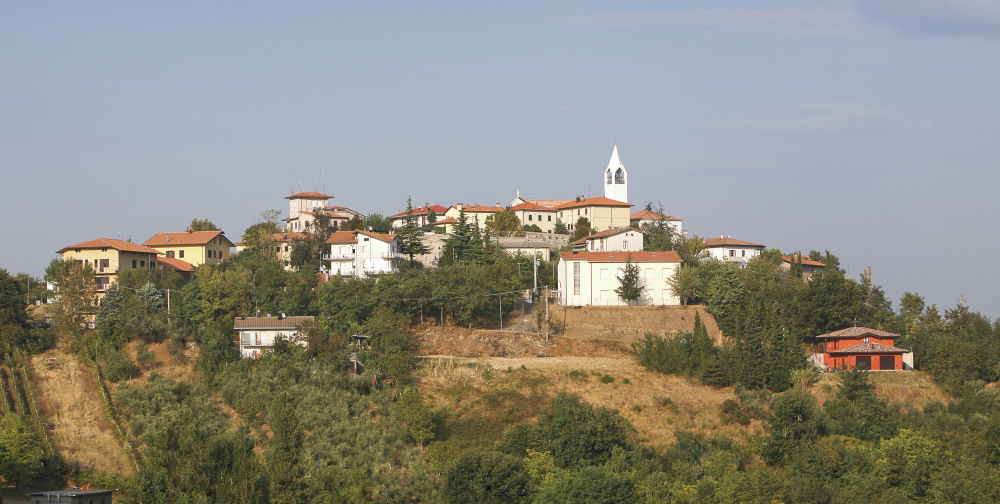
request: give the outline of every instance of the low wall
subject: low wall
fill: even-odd
[[[560,334],[571,338],[628,341],[640,340],[648,333],[660,336],[672,336],[680,332],[692,332],[694,328],[695,313],[699,314],[702,321],[706,327],[708,334],[718,345],[723,338],[713,315],[705,311],[702,306],[679,306],[583,307],[550,306],[550,319],[561,329]]]

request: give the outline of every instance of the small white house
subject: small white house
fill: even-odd
[[[298,327],[314,325],[314,316],[296,316],[288,317],[283,316],[249,317],[237,317],[234,321],[234,330],[238,332],[239,344],[241,358],[259,358],[271,350],[277,337],[281,337],[301,346],[306,347],[305,335],[299,334]]]
[[[392,273],[398,271],[398,262],[406,257],[400,252],[401,240],[396,234],[382,234],[366,231],[339,231],[332,234],[326,241],[330,248],[330,253],[323,256],[323,273],[347,276],[366,276],[371,274]]]
[[[629,303],[621,299],[615,291],[621,285],[619,278],[624,274],[626,265],[630,261],[639,267],[641,284],[643,292],[638,304],[645,305],[679,305],[680,301],[669,286],[668,281],[683,261],[676,252],[638,252],[561,252],[558,268],[559,303],[565,306],[625,306]]]
[[[734,262],[744,266],[751,259],[760,255],[764,249],[764,245],[735,239],[724,236],[718,238],[709,238],[704,240],[711,258],[726,262]]]
[[[573,248],[576,252],[584,251],[597,252],[628,251],[637,252],[643,250],[644,242],[644,232],[630,227],[623,227],[599,232],[572,242]]]

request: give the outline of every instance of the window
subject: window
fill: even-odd
[[[528,220],[530,221],[534,220],[531,218],[533,217],[530,213],[528,216]]]
[[[610,168],[606,170],[607,180],[606,184],[611,184],[612,182],[612,173],[610,169]]]
[[[628,250],[628,243],[627,241],[623,241],[623,250]]]
[[[145,267],[145,261],[140,261],[140,265],[141,267]]]
[[[602,280],[606,280],[610,279],[610,276],[608,268],[604,268],[600,270],[600,277]]]
[[[537,217],[539,218],[536,220],[540,221],[542,220],[542,216],[539,214]]]
[[[105,246],[103,249],[102,247],[102,252],[107,252],[107,248]]]
[[[869,342],[869,337],[865,336],[867,337],[864,337],[864,342],[867,343]]]
[[[184,252],[184,250],[180,250],[178,253],[179,258],[183,258],[185,257]]]
[[[136,268],[137,261],[136,260],[132,260],[132,268]]]
[[[174,258],[175,256],[175,252],[173,251],[167,251],[166,253],[166,257],[169,258]]]
[[[747,256],[746,255],[746,251],[745,249],[741,251],[742,258],[743,257]]]
[[[587,215],[588,209],[585,208],[584,211],[584,215]]]
[[[618,184],[624,184],[625,182],[625,175],[624,171],[620,168],[615,172],[615,183]]]
[[[574,295],[580,295],[580,262],[573,262],[574,284]]]
[[[734,257],[735,255],[735,250],[729,250],[729,255],[730,257]]]
[[[552,221],[551,217],[553,216],[549,215],[547,216],[547,221],[551,222]]]
[[[654,272],[653,268],[646,268],[645,271],[645,278],[648,279],[653,279],[654,277]]]

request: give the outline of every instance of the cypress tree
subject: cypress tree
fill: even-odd
[[[301,469],[298,458],[301,450],[303,433],[295,413],[293,404],[287,393],[279,393],[270,406],[269,425],[273,434],[265,455],[270,481],[270,501],[277,504],[287,504],[301,502]]]

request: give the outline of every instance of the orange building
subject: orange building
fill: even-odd
[[[826,369],[847,368],[855,368],[873,370],[903,370],[912,367],[912,355],[910,350],[894,347],[895,341],[900,335],[884,331],[862,327],[853,327],[816,336],[823,341],[823,364]]]

